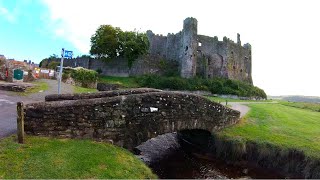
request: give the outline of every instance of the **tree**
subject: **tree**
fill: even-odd
[[[40,61],[39,66],[40,67],[44,68],[48,68],[49,62],[49,61],[58,59],[58,55],[54,54],[51,55],[47,58],[44,59]]]
[[[96,57],[108,59],[112,59],[116,57],[124,57],[128,59],[128,66],[131,67],[134,60],[140,56],[146,53],[149,47],[149,42],[145,33],[141,33],[133,31],[123,31],[117,27],[116,28],[109,25],[101,25],[94,34],[91,38],[91,45],[90,54]]]
[[[53,61],[48,64],[48,69],[52,69],[55,70],[58,65],[59,67],[60,63],[60,62]]]

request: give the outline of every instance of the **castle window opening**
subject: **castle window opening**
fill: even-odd
[[[243,72],[242,68],[240,71],[241,72]]]
[[[188,49],[188,46],[186,46],[185,51],[189,50]]]
[[[236,68],[234,65],[233,67],[234,71]]]
[[[201,47],[202,45],[202,43],[200,42],[198,42],[198,46]]]

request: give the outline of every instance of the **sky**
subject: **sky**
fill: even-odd
[[[156,34],[176,33],[182,30],[183,20],[188,17],[195,17],[198,21],[198,34],[210,36],[217,36],[221,41],[224,35],[236,42],[237,33],[241,33],[241,40],[243,44],[249,42],[252,46],[252,74],[254,85],[264,89],[268,95],[297,95],[320,96],[320,61],[318,53],[320,49],[320,25],[319,21],[320,13],[320,1],[316,0],[222,0],[175,0],[135,0],[37,0],[0,0],[0,54],[4,54],[8,58],[14,58],[18,60],[29,59],[37,63],[53,54],[60,54],[62,48],[74,51],[74,56],[89,54],[90,44],[90,38],[101,24],[108,24],[126,30],[136,30],[143,32],[150,29]]]

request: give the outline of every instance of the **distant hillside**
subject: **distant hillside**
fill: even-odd
[[[316,103],[320,103],[320,97],[314,96],[300,96],[296,95],[298,96],[269,96],[268,99],[280,99],[293,102],[305,102]]]

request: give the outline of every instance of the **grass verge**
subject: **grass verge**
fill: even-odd
[[[272,100],[243,100],[239,99],[225,98],[219,97],[205,96],[209,99],[216,102],[221,102],[219,103],[223,102],[225,103],[226,101],[231,102],[272,102]]]
[[[22,145],[15,142],[15,136],[0,140],[0,179],[34,179],[38,178],[45,179],[66,179],[83,178],[87,179],[96,178],[103,179],[107,178],[130,179],[138,179],[157,178],[148,167],[126,150],[109,144],[96,142],[85,140],[55,139],[40,137],[27,136],[26,143]]]
[[[107,76],[103,76],[99,78],[99,82],[107,83],[112,84],[118,84],[125,88],[136,88],[140,87],[138,83],[137,83],[135,78],[133,77],[119,77]]]
[[[307,109],[313,111],[320,112],[320,105],[319,103],[315,103],[299,102],[294,102],[280,101],[279,103],[286,106],[294,107],[303,109]]]
[[[85,88],[84,87],[74,86],[74,93],[88,93],[97,92],[97,89]]]
[[[12,92],[16,95],[22,96],[26,96],[30,94],[37,93],[40,91],[43,91],[48,90],[49,87],[47,83],[43,81],[39,80],[38,81],[30,82],[35,85],[34,86],[30,88],[27,88],[25,92]]]
[[[218,134],[221,136],[237,139],[241,141],[253,141],[257,143],[267,143],[286,148],[292,148],[302,150],[306,155],[319,158],[320,156],[320,113],[302,109],[286,106],[279,104],[250,104],[248,105],[251,109],[247,115],[236,125],[223,130]]]

